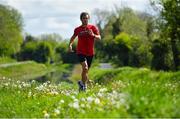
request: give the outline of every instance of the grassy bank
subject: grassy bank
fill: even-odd
[[[110,70],[102,70],[98,68],[92,68],[90,71],[90,76],[96,83],[85,92],[79,93],[78,90],[77,84],[63,82],[57,85],[50,82],[47,82],[42,84],[35,81],[27,82],[18,81],[13,83],[12,79],[7,82],[1,82],[0,87],[0,113],[0,117],[10,117],[8,118],[17,117],[67,117],[65,118],[74,117],[102,117],[107,118],[114,117],[180,117],[180,93],[180,72],[173,73],[171,72],[157,72],[146,69],[141,68],[139,69],[126,67]]]
[[[16,64],[5,67],[0,67],[0,75],[1,79],[5,77],[5,78],[18,79],[27,79],[35,77],[39,75],[41,75],[47,72],[48,70],[48,68],[43,64],[39,64],[35,62],[31,61],[26,61],[28,62],[23,62],[22,64],[14,65]]]
[[[8,57],[0,57],[0,65],[6,63],[12,63],[17,61],[14,59],[12,59]]]
[[[101,84],[104,85],[110,89],[108,90],[117,90],[124,93],[128,94],[129,99],[128,100],[128,106],[127,113],[133,117],[180,117],[180,72],[162,72],[164,71],[158,72],[152,71],[148,69],[144,68],[139,69],[126,67],[127,68],[122,68],[111,70],[103,70],[95,69],[91,71],[91,79],[92,79],[96,82]]]
[[[69,70],[72,66],[65,64],[64,65],[60,64],[52,65],[48,65],[37,63],[33,61],[26,61],[24,62],[17,62],[2,64],[0,66],[0,79],[10,79],[8,78],[12,79],[21,80],[27,79],[25,80],[36,78],[34,77],[38,77],[44,75],[49,72],[53,72],[57,70],[64,72],[70,71]]]

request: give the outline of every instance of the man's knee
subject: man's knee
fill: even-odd
[[[83,66],[83,72],[88,72],[88,66]]]
[[[88,65],[86,61],[82,63],[82,68],[83,72],[88,72]]]
[[[81,63],[83,72],[87,72],[88,70],[88,65],[86,61]]]

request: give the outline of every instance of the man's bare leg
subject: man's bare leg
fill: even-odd
[[[82,75],[81,73],[82,78],[82,82],[86,85],[86,84],[88,81],[88,65],[86,61],[82,62],[81,61],[82,71]]]

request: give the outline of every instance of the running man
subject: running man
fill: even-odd
[[[89,81],[88,76],[88,71],[91,65],[92,60],[94,55],[94,41],[96,40],[100,40],[101,38],[98,28],[96,26],[88,24],[89,18],[90,20],[90,15],[86,12],[82,12],[80,15],[80,19],[82,23],[83,24],[78,27],[77,26],[74,30],[74,33],[71,38],[70,40],[69,47],[69,52],[73,52],[72,47],[74,40],[78,35],[78,42],[76,52],[80,63],[82,67],[82,75],[81,73],[82,80],[78,81],[79,89],[81,91],[85,91],[86,89],[87,82]]]

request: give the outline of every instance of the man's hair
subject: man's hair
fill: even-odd
[[[89,19],[90,17],[89,13],[85,12],[82,12],[80,15],[80,20],[82,20],[83,16],[89,15],[88,16]]]

